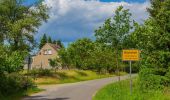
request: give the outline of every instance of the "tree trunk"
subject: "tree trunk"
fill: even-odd
[[[118,50],[116,50],[116,59],[117,69],[118,81],[120,81],[120,74],[119,61],[118,59],[119,55]]]

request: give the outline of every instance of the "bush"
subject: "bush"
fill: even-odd
[[[160,90],[163,89],[164,85],[163,87],[163,78],[164,80],[163,76],[158,75],[154,74],[154,70],[153,70],[150,68],[145,68],[141,69],[141,70],[139,74],[140,83],[139,81],[140,87],[140,89],[144,92],[148,92],[148,90],[150,91],[154,90],[152,91],[156,90]]]
[[[2,72],[6,72],[10,73],[17,72],[22,70],[24,65],[24,60],[27,54],[27,52],[25,51],[12,51],[14,52],[9,51],[9,47],[4,47],[0,46],[0,53],[1,51],[0,60],[0,71]]]
[[[41,76],[52,76],[53,74],[53,72],[49,69],[39,69],[38,73],[39,71],[38,75]]]
[[[7,96],[20,93],[24,93],[27,89],[32,88],[35,86],[33,82],[32,83],[31,79],[28,78],[21,75],[17,73],[12,73],[10,74],[0,74],[0,96]]]
[[[53,76],[53,72],[49,69],[34,69],[30,71],[29,74],[31,76],[35,78],[37,77],[46,76]]]

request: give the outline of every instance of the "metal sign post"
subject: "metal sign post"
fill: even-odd
[[[129,61],[130,67],[129,78],[130,76],[130,95],[132,95],[132,74],[131,76],[132,72],[132,61],[139,61],[140,57],[140,51],[138,50],[123,50],[122,56],[122,60],[125,61]]]
[[[131,75],[132,71],[132,67],[131,64],[132,66],[132,61],[129,61],[130,65],[130,95],[132,95],[132,79]]]

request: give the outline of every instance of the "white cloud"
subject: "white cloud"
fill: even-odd
[[[43,33],[47,33],[48,35],[52,36],[53,39],[60,39],[65,42],[70,42],[82,37],[86,37],[93,38],[94,36],[93,34],[95,29],[103,23],[105,19],[110,17],[114,15],[114,12],[118,6],[122,5],[123,6],[127,9],[129,9],[133,16],[132,17],[138,22],[142,23],[142,21],[146,19],[148,16],[146,9],[150,5],[149,2],[141,3],[137,3],[117,2],[101,2],[98,0],[50,0],[45,0],[44,3],[48,5],[51,9],[50,10],[50,18],[47,23],[44,23],[41,28],[40,26],[39,33],[37,34],[37,38],[41,36]]]

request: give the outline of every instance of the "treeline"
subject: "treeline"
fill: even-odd
[[[139,76],[140,80],[140,84],[141,90],[145,92],[153,90],[161,90],[165,87],[170,85],[170,0],[151,0],[151,7],[147,9],[150,16],[149,17],[144,23],[143,25],[135,24],[135,31],[129,36],[129,40],[133,45],[132,47],[140,49],[142,52],[141,56],[142,58],[141,62],[142,68],[141,66]]]
[[[65,68],[73,68],[87,70],[95,70],[99,72],[107,71],[114,72],[115,68],[114,61],[114,53],[108,47],[104,47],[104,45],[99,44],[87,38],[83,38],[85,39],[80,39],[75,42],[71,44],[66,48],[61,49],[59,52],[59,58],[61,59],[62,65]]]
[[[66,48],[61,49],[59,52],[59,59],[61,60],[55,60],[59,63],[61,63],[63,68],[73,68],[87,70],[94,70],[100,73],[107,73],[107,72],[111,73],[115,73],[119,74],[121,70],[122,71],[127,71],[128,73],[129,69],[127,63],[123,63],[121,59],[121,53],[123,48],[129,48],[130,43],[128,40],[129,35],[130,37],[130,32],[133,28],[133,22],[131,17],[131,13],[129,13],[129,10],[123,9],[123,6],[120,6],[115,12],[114,16],[106,20],[104,24],[95,31],[95,35],[96,39],[95,41],[87,38],[80,39],[72,43]],[[138,72],[139,68],[138,69],[139,62],[136,62],[134,66],[133,67],[133,72]]]
[[[52,40],[52,38],[51,37],[46,35],[45,33],[41,38],[39,45],[39,49],[40,49],[47,43],[57,44],[58,45],[62,48],[64,47],[64,46],[60,40]]]
[[[104,24],[95,31],[96,40],[94,41],[87,39],[81,39],[69,45],[68,48],[62,49],[59,54],[63,67],[83,69],[88,69],[95,70],[99,72],[114,72],[114,71],[118,72],[127,68],[127,62],[122,62],[121,55],[122,49],[139,49],[141,52],[141,56],[140,54],[141,60],[138,62],[133,62],[133,66],[135,70],[139,71],[139,84],[141,91],[145,92],[152,91],[161,90],[165,87],[170,85],[170,20],[169,22],[170,16],[170,0],[162,0],[164,1],[156,0],[151,0],[151,7],[147,9],[150,15],[148,19],[142,24],[138,24],[137,22],[133,21],[131,17],[131,13],[129,13],[129,10],[125,9],[121,6],[116,10],[114,16],[106,20]]]

